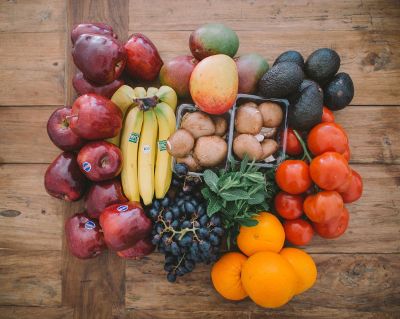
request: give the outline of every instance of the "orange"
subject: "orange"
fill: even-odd
[[[298,281],[296,290],[295,295],[299,294],[306,291],[313,286],[316,281],[317,275],[317,269],[314,261],[310,255],[303,251],[299,249],[295,248],[284,248],[280,253],[293,267],[298,277]]]
[[[244,291],[241,280],[241,273],[243,265],[247,259],[246,255],[236,252],[231,252],[222,256],[213,266],[211,272],[211,276],[212,282],[217,292],[225,298],[231,300],[241,300],[247,297],[247,293]]]
[[[249,227],[241,226],[237,241],[238,246],[242,252],[248,256],[250,256],[259,251],[266,251],[279,252],[283,247],[285,239],[285,234],[284,229],[277,217],[270,213],[266,212],[262,212],[255,218],[259,223],[255,226]]]
[[[298,278],[293,268],[289,262],[278,253],[265,251],[263,252],[258,252],[253,255],[244,263],[241,276],[243,287],[253,301],[258,305],[267,308],[274,308],[279,307],[287,303],[295,294]]]

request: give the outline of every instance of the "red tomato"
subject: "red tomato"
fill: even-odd
[[[286,219],[294,219],[298,218],[302,215],[303,211],[303,197],[299,195],[294,195],[283,192],[279,192],[275,197],[274,202],[276,211],[280,214],[279,215]]]
[[[286,153],[292,156],[294,156],[302,154],[303,152],[302,146],[291,128],[286,129],[288,130],[283,131],[282,130],[281,136],[282,146],[284,141],[285,131],[286,131]]]
[[[314,223],[313,225],[315,230],[318,235],[324,238],[331,239],[336,238],[342,235],[346,230],[348,226],[349,222],[349,213],[346,207],[343,207],[343,209],[339,217],[330,221],[326,223]]]
[[[284,223],[283,228],[284,226],[285,235],[286,239],[292,244],[296,245],[301,246],[307,245],[311,240],[314,234],[314,231],[310,223],[304,220],[300,219],[296,219],[294,220],[289,220]]]
[[[335,118],[333,112],[329,109],[327,107],[323,106],[322,122],[334,122],[335,120]]]
[[[347,147],[344,153],[342,154],[345,159],[348,161],[346,162],[349,162],[351,155],[350,148],[348,144]]]
[[[309,167],[304,161],[298,160],[286,160],[279,165],[276,172],[275,178],[278,185],[281,189],[290,194],[300,194],[306,191],[311,185],[311,180],[309,172]]]
[[[340,193],[343,199],[344,203],[350,203],[356,201],[361,197],[363,190],[363,184],[361,176],[354,170],[351,170],[352,174],[351,175],[350,182],[346,190],[342,191],[338,190]]]
[[[312,128],[308,135],[307,142],[308,147],[311,152],[315,155],[319,155],[325,152],[331,151],[332,152],[337,152],[343,154],[346,150],[348,146],[348,138],[345,132],[338,124],[334,123],[328,123],[324,122],[326,123],[321,123]]]
[[[333,219],[337,219],[340,215],[343,209],[343,200],[339,193],[335,191],[322,191],[314,195],[309,195],[305,200],[303,205],[303,209],[308,218],[312,221],[318,223],[325,223]]]
[[[315,184],[316,184],[321,188],[325,190],[335,190],[345,183],[351,173],[348,163],[342,155],[338,153],[334,152],[327,152],[316,157],[311,161],[310,166],[310,175]]]

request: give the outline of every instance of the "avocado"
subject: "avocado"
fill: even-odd
[[[323,99],[322,90],[318,86],[311,83],[307,83],[310,84],[304,88],[298,95],[296,99],[292,101],[289,110],[288,114],[289,124],[292,128],[299,130],[308,130],[317,124],[321,122],[322,118],[323,106]]]
[[[305,64],[305,71],[308,77],[321,85],[323,85],[330,80],[336,73],[339,69],[340,65],[340,58],[336,51],[328,48],[323,48],[315,51],[309,56]]]
[[[296,102],[299,98],[302,93],[306,88],[310,86],[314,86],[316,90],[318,90],[320,93],[321,97],[323,97],[323,92],[318,83],[308,79],[304,79],[300,85],[297,91],[294,93],[288,98],[289,102],[295,104]]]
[[[259,91],[262,96],[269,98],[282,98],[286,97],[297,90],[302,81],[304,77],[304,74],[300,66],[293,62],[283,62],[275,65],[268,71],[265,73],[259,82]]]
[[[348,105],[349,105],[353,98],[354,94],[354,87],[353,82],[350,76],[346,73],[342,72],[337,74],[326,86],[324,89],[324,102],[326,106],[330,109],[334,111],[342,109]]]
[[[304,59],[302,55],[297,51],[290,50],[292,51],[286,51],[279,55],[275,61],[273,65],[275,65],[282,62],[293,62],[297,64],[302,68],[304,68]]]

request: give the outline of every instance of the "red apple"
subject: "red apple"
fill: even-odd
[[[70,126],[74,133],[87,140],[96,140],[110,138],[116,136],[122,128],[122,112],[112,101],[102,96],[95,94],[85,94],[76,99],[72,107],[72,114],[70,120]]]
[[[77,72],[73,78],[72,83],[75,90],[80,95],[91,93],[97,94],[105,97],[110,98],[120,86],[124,85],[124,81],[121,79],[117,79],[112,82],[108,84],[102,85],[97,85],[92,83],[85,79],[82,72]]]
[[[94,218],[98,218],[103,210],[107,207],[113,204],[122,203],[129,201],[124,195],[122,189],[121,183],[119,179],[115,178],[110,180],[92,184],[87,194],[85,204],[87,212],[89,216]]]
[[[135,79],[143,80],[148,81],[152,81],[156,79],[163,64],[163,62],[155,46],[149,38],[142,34],[138,33],[134,33],[128,39],[124,46],[127,54],[127,59],[126,68],[131,77]]]
[[[71,107],[65,106],[55,110],[51,115],[47,123],[47,133],[51,140],[56,146],[65,151],[70,151],[79,149],[85,144],[85,140],[73,132],[70,127],[69,118],[72,113]]]
[[[150,237],[146,238],[138,241],[136,244],[129,248],[121,251],[118,251],[117,254],[119,256],[126,259],[133,259],[137,260],[142,258],[150,254],[154,251],[155,247],[152,243]]]
[[[45,188],[49,195],[68,201],[75,201],[81,198],[86,190],[87,180],[80,170],[74,153],[68,152],[63,152],[50,164],[45,173],[44,182]]]
[[[120,76],[126,64],[126,53],[122,44],[116,39],[105,35],[91,34],[81,34],[77,39],[72,49],[72,54],[75,65],[81,70],[87,80],[102,85],[112,82]]]
[[[81,23],[83,24],[78,24],[74,26],[71,32],[71,38],[72,44],[74,44],[78,37],[82,34],[88,34],[86,33],[104,35],[115,38],[116,40],[118,37],[113,31],[112,27],[104,23]]]
[[[83,213],[79,214],[76,214],[67,219],[65,223],[65,230],[66,240],[71,254],[78,258],[85,259],[96,257],[106,248],[103,235],[99,226],[96,220],[91,219]]]
[[[122,154],[119,148],[113,144],[105,141],[95,141],[89,143],[82,147],[78,154],[77,159],[78,164],[82,172],[91,180],[96,182],[108,180],[114,178],[121,172],[122,166]]]
[[[198,62],[193,56],[183,55],[185,56],[179,56],[174,58],[162,66],[159,76],[162,85],[167,85],[171,87],[175,90],[179,97],[187,97],[190,95],[189,86],[190,77],[194,68]]]
[[[124,250],[131,247],[139,241],[150,236],[152,228],[152,222],[146,215],[139,202],[129,202],[122,204],[115,204],[108,207],[100,214],[100,224],[103,230],[105,241],[108,247],[113,250],[118,251]]]

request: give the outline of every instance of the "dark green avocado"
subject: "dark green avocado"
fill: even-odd
[[[278,56],[273,65],[275,65],[282,62],[293,62],[297,64],[302,68],[304,68],[304,59],[302,55],[297,51],[289,50],[291,51],[286,51],[282,53],[282,54]]]
[[[308,77],[321,85],[323,85],[333,78],[339,69],[340,65],[340,58],[336,51],[328,48],[323,48],[315,51],[310,55],[306,61],[305,66],[305,71]]]
[[[290,103],[295,103],[295,102],[300,96],[303,90],[304,91],[307,87],[311,86],[314,86],[320,93],[322,97],[323,95],[323,94],[322,90],[318,84],[318,83],[308,79],[304,79],[300,85],[297,91],[291,95],[288,99]]]
[[[262,96],[269,98],[284,98],[295,92],[298,88],[303,80],[304,74],[301,68],[296,63],[290,62],[283,62],[275,65],[268,71],[262,77],[259,82],[259,91]]]
[[[321,122],[322,118],[323,104],[323,96],[321,88],[314,82],[311,81],[304,84],[305,88],[300,92],[299,92],[295,98],[291,100],[288,116],[289,122],[289,126],[295,129],[300,130],[308,130],[317,124]]]
[[[324,102],[326,106],[330,109],[334,111],[342,109],[348,105],[349,105],[352,100],[354,96],[354,87],[353,82],[351,78],[348,74],[343,72],[344,73],[339,73],[328,83],[324,89]]]

